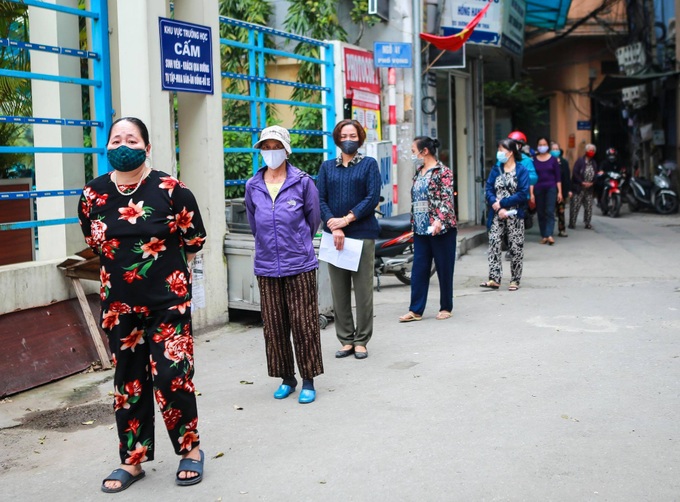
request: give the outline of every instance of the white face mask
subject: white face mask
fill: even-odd
[[[279,168],[283,164],[286,159],[286,149],[279,149],[277,150],[261,150],[260,152],[266,166],[271,169],[275,169]]]

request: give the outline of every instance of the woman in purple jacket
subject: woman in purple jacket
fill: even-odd
[[[323,373],[323,367],[320,336],[316,272],[318,265],[312,241],[321,221],[318,192],[311,177],[289,163],[286,159],[291,152],[289,132],[278,125],[263,130],[254,148],[259,148],[265,164],[246,184],[245,202],[248,220],[255,239],[254,271],[259,284],[268,370],[269,376],[282,378],[282,383],[273,395],[277,399],[284,399],[294,392],[298,383],[295,377],[293,350],[303,382],[298,401],[303,404],[315,401],[314,377]],[[293,345],[289,338],[292,331]]]
[[[531,200],[535,202],[541,236],[541,244],[553,245],[555,242],[553,236],[555,220],[555,213],[556,203],[562,202],[561,168],[559,162],[549,153],[549,142],[547,138],[539,137],[537,144],[537,152],[534,158],[534,165],[539,180],[530,189]]]

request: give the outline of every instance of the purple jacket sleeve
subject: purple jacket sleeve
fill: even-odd
[[[303,179],[304,187],[304,208],[305,218],[310,229],[310,230],[313,239],[320,225],[321,221],[319,195],[317,188],[310,177],[306,177]]]
[[[253,236],[255,236],[257,232],[255,216],[255,207],[252,200],[252,186],[250,181],[246,184],[245,201],[246,213],[247,217]]]

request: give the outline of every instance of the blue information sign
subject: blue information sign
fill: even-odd
[[[190,23],[163,18],[159,18],[161,61],[161,81],[163,90],[214,94],[214,87],[212,53],[211,28]]]
[[[412,67],[412,43],[382,42],[374,42],[374,63],[376,67],[408,68]]]
[[[577,121],[577,130],[590,130],[591,128],[591,122],[589,121]]]

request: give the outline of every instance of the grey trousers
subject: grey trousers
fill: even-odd
[[[360,261],[357,272],[339,268],[329,264],[329,272],[334,309],[334,321],[337,337],[342,345],[366,346],[373,334],[373,286],[375,246],[374,239],[364,239]],[[353,316],[351,297],[352,285],[353,284],[356,303],[356,323]]]

